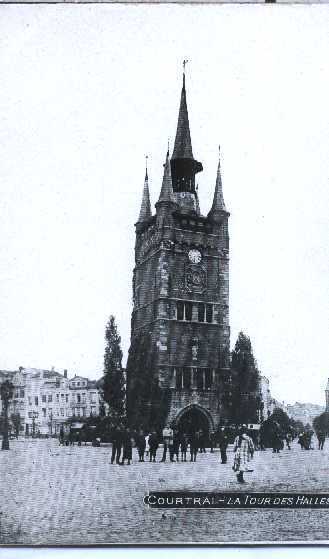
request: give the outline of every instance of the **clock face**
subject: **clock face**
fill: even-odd
[[[202,258],[200,251],[195,249],[193,249],[189,251],[188,256],[190,261],[195,264],[200,263]]]

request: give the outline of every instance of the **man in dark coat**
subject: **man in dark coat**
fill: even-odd
[[[118,427],[114,429],[112,437],[112,447],[111,463],[112,465],[115,461],[117,465],[118,464],[120,463],[121,452],[122,448],[122,427],[120,424]]]
[[[157,432],[152,432],[152,433],[149,437],[148,446],[149,444],[149,453],[150,459],[149,457],[150,462],[156,462],[156,455],[159,444],[159,439],[156,433]]]
[[[138,434],[136,438],[136,444],[139,456],[139,462],[144,462],[144,455],[146,446],[146,442],[144,434],[142,429],[141,429]]]
[[[123,432],[122,438],[122,442],[123,450],[122,459],[120,463],[120,465],[124,465],[125,461],[126,460],[127,460],[127,464],[130,465],[132,458],[132,445],[131,434],[129,430],[125,429]]]
[[[222,428],[219,434],[219,445],[221,457],[221,463],[226,465],[227,461],[227,453],[228,441],[228,437],[225,431],[225,428]]]
[[[318,448],[319,450],[323,450],[325,441],[325,432],[321,431],[319,431],[317,432],[318,444]]]
[[[191,456],[190,461],[195,462],[198,450],[200,443],[198,434],[195,432],[193,432],[190,436],[190,454]]]

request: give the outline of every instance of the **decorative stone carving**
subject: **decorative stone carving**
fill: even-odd
[[[202,293],[206,290],[207,276],[206,271],[204,267],[200,265],[188,264],[185,268],[185,287],[188,292]]]

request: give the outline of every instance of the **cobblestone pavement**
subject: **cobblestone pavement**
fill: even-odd
[[[110,446],[95,448],[89,446],[59,447],[56,440],[11,441],[10,452],[0,452],[0,543],[41,544],[72,544],[188,542],[287,541],[329,540],[329,510],[170,510],[164,519],[161,510],[150,509],[143,504],[143,496],[152,490],[172,490],[241,491],[232,470],[233,453],[229,448],[227,465],[220,465],[219,451],[198,455],[196,463],[138,463],[135,451],[132,466],[110,465]],[[254,471],[248,475],[243,491],[329,491],[329,444],[327,440],[324,451],[312,450],[303,452],[295,442],[292,449],[274,455],[270,450],[256,453],[253,463]]]

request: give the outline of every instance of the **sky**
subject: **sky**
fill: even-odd
[[[281,401],[324,403],[324,389],[329,373],[328,363],[329,241],[328,235],[329,179],[329,5],[144,6],[96,5],[0,5],[0,150],[0,370],[30,367],[68,369],[69,377],[79,373],[93,379],[102,376],[105,324],[110,314],[115,314],[126,360],[129,345],[135,234],[133,229],[139,213],[147,153],[152,207],[159,196],[167,142],[173,147],[177,121],[184,58],[188,59],[186,85],[194,157],[203,163],[204,171],[198,175],[201,212],[207,214],[212,203],[220,143],[223,186],[226,205],[230,213],[230,314],[232,347],[241,329],[250,336],[260,371],[269,378],[272,394]]]

